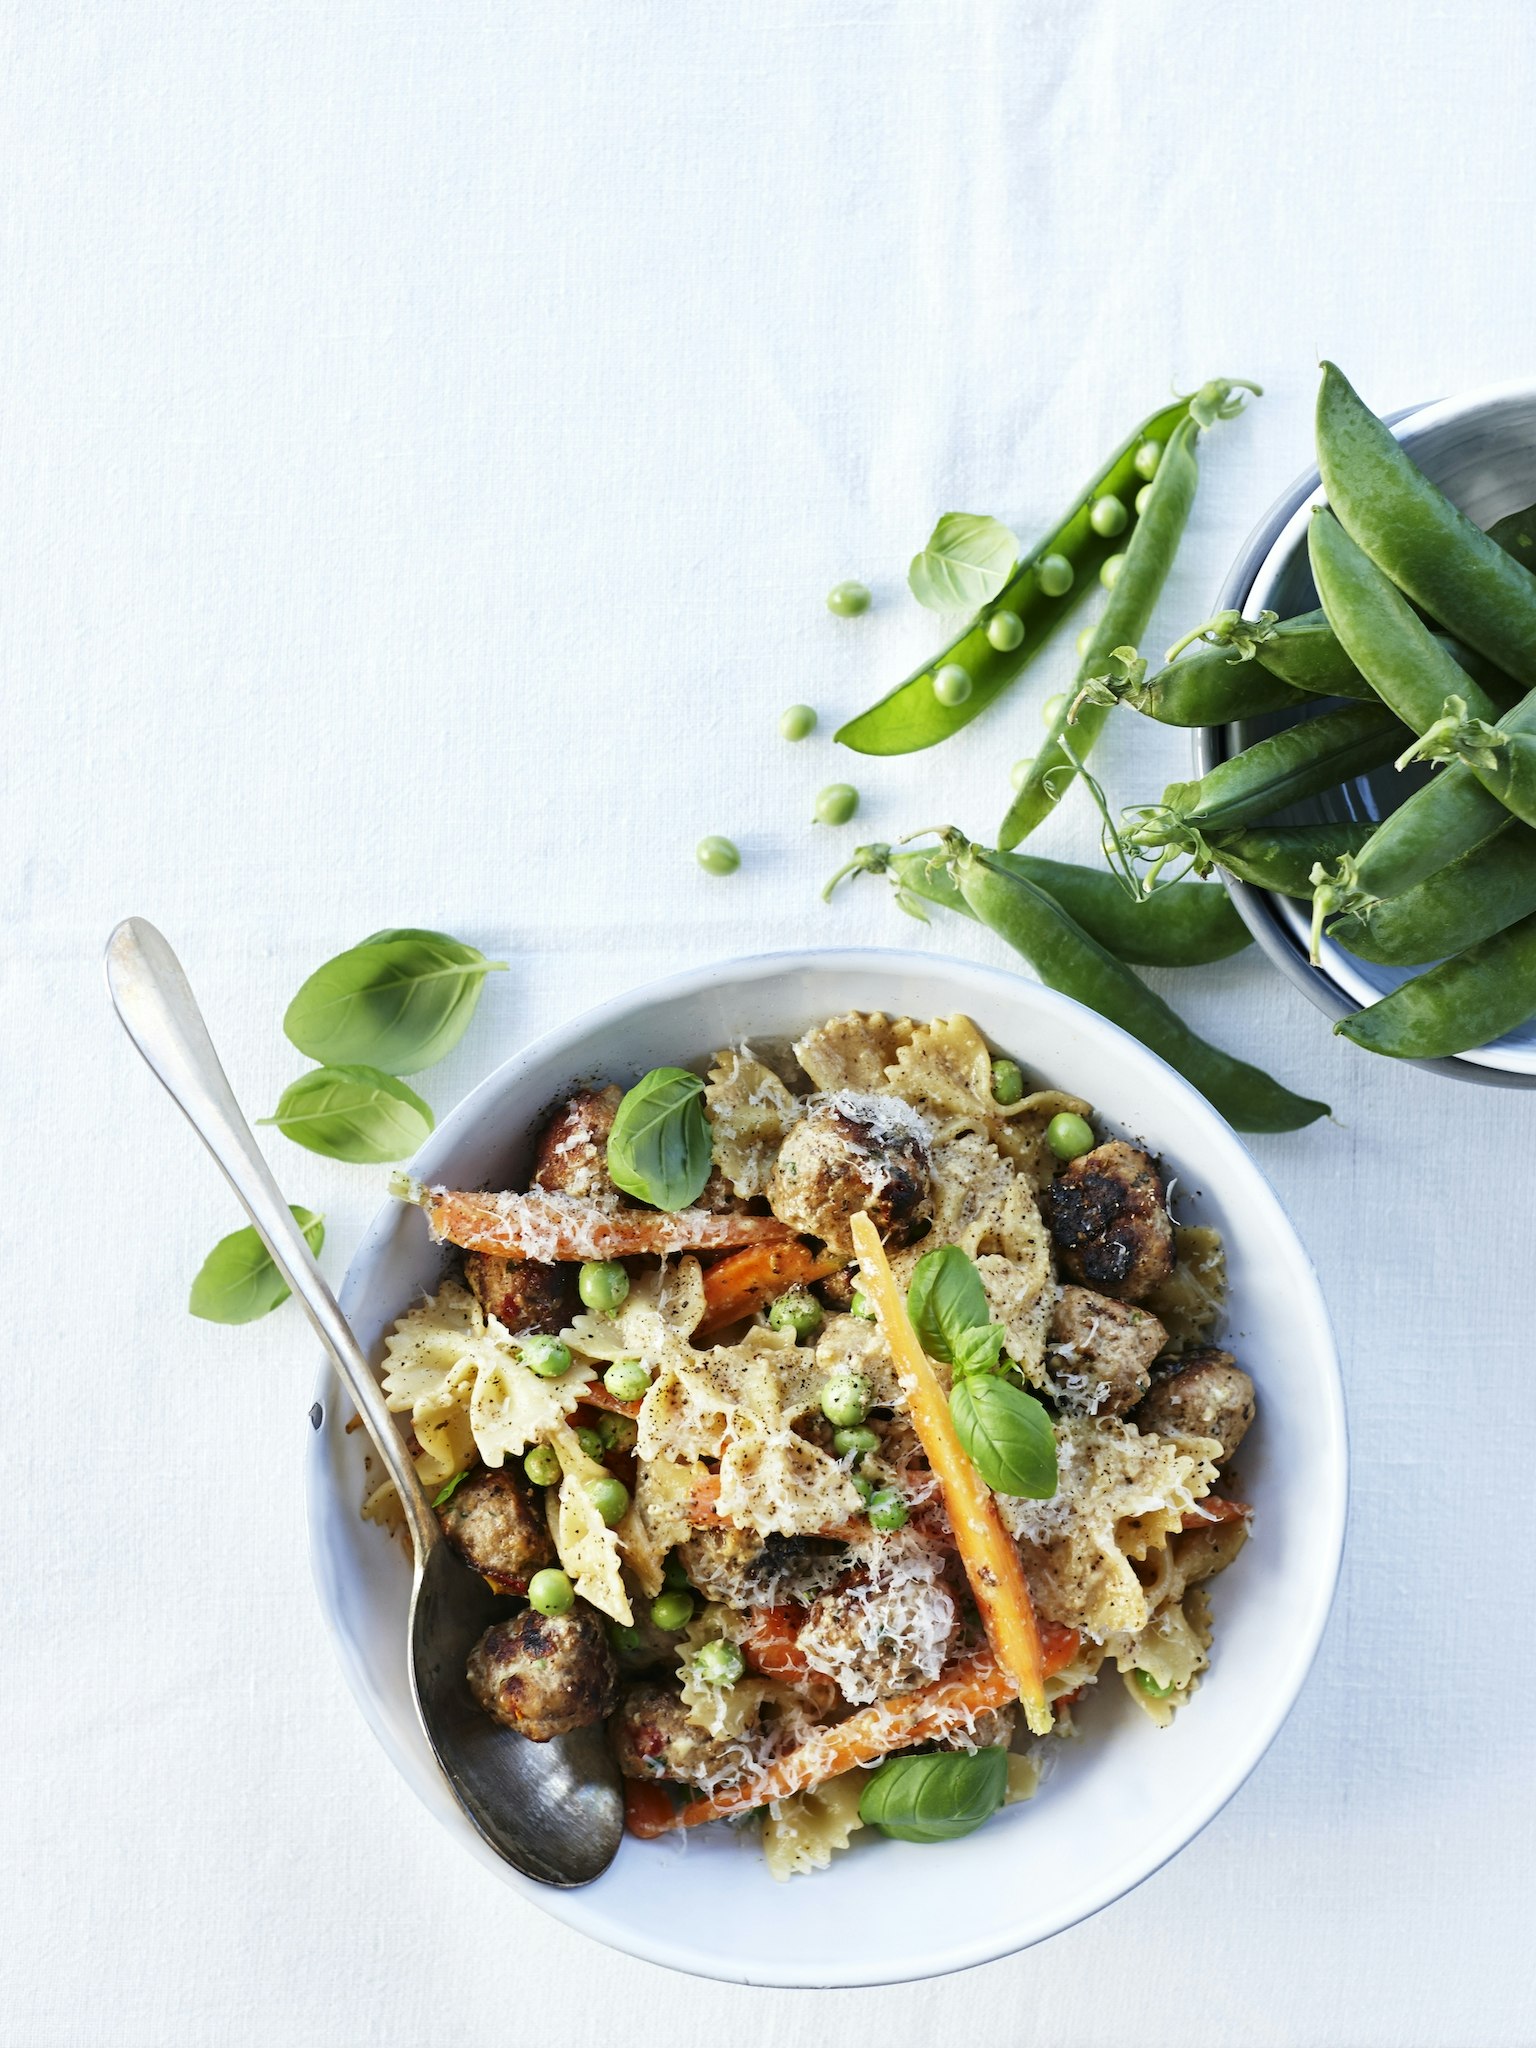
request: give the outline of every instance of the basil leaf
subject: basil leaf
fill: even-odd
[[[467,1467],[454,1475],[449,1480],[434,1497],[432,1502],[433,1508],[440,1508],[448,1502],[459,1487],[470,1475],[470,1468]]]
[[[322,1066],[301,1076],[284,1090],[274,1114],[258,1121],[277,1126],[290,1139],[315,1153],[354,1163],[377,1164],[411,1156],[431,1132],[435,1121],[430,1107],[403,1082],[371,1066]]]
[[[198,1318],[222,1324],[241,1324],[255,1321],[281,1305],[291,1292],[254,1228],[247,1226],[221,1239],[207,1257],[193,1282],[188,1303],[190,1313]],[[317,1256],[324,1242],[325,1229],[322,1215],[291,1204],[291,1213]]]
[[[908,583],[918,602],[935,611],[975,610],[996,596],[1008,581],[1019,556],[1018,538],[1010,529],[988,516],[949,512],[939,519],[925,548],[911,561]]]
[[[1006,1332],[1000,1324],[989,1324],[963,1331],[953,1348],[953,1369],[956,1380],[973,1373],[994,1372],[998,1370]]]
[[[696,1074],[673,1066],[651,1070],[623,1097],[608,1139],[607,1162],[611,1178],[623,1191],[659,1209],[672,1211],[689,1206],[702,1191],[712,1166],[712,1136],[703,1106],[703,1080]]]
[[[950,1412],[963,1448],[981,1477],[997,1493],[1036,1499],[1052,1498],[1058,1487],[1056,1439],[1050,1419],[1040,1402],[1006,1379],[989,1373],[975,1373],[956,1382],[950,1394]]]
[[[956,1345],[966,1331],[987,1325],[991,1311],[977,1267],[961,1248],[949,1244],[923,1256],[914,1268],[907,1295],[908,1313],[923,1349],[930,1357],[952,1364]]]
[[[369,1065],[391,1074],[414,1073],[437,1062],[457,1044],[472,1017],[486,973],[505,970],[506,962],[490,961],[474,947],[439,932],[400,927],[378,933],[324,964],[306,980],[284,1014],[284,1032],[299,1050],[322,1065]]]
[[[926,1844],[956,1839],[975,1830],[1003,1805],[1007,1781],[1006,1751],[998,1746],[967,1753],[962,1751],[896,1758],[880,1766],[863,1789],[859,1805],[859,1819],[898,1839]]]

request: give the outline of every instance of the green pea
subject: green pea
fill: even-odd
[[[630,1291],[630,1279],[625,1267],[617,1260],[582,1263],[578,1277],[578,1290],[585,1307],[598,1312],[609,1312],[622,1304]]]
[[[877,1490],[876,1482],[856,1473],[851,1475],[851,1480],[866,1508]]]
[[[1096,1142],[1095,1134],[1087,1121],[1075,1112],[1061,1112],[1051,1119],[1046,1130],[1047,1143],[1053,1153],[1062,1161],[1070,1161],[1094,1149]]]
[[[859,796],[855,787],[845,783],[834,783],[823,788],[816,797],[814,811],[816,823],[832,826],[840,826],[850,821],[858,810]]]
[[[1011,1059],[994,1057],[991,1062],[992,1088],[994,1099],[1001,1105],[1010,1106],[1022,1100],[1024,1093],[1024,1078],[1019,1065]]]
[[[1154,476],[1163,456],[1163,445],[1157,441],[1147,440],[1139,446],[1133,459],[1133,466],[1137,475],[1149,482]]]
[[[870,589],[858,581],[846,581],[838,584],[829,592],[826,601],[828,609],[837,616],[846,617],[858,616],[868,609],[872,601]]]
[[[651,1621],[657,1628],[669,1633],[680,1631],[687,1626],[693,1615],[694,1602],[690,1593],[683,1591],[668,1591],[657,1597],[652,1603],[650,1611]]]
[[[1114,538],[1124,531],[1129,521],[1129,515],[1124,504],[1118,497],[1107,495],[1094,501],[1090,509],[1089,518],[1093,531],[1102,538]]]
[[[668,1555],[663,1568],[664,1585],[669,1591],[689,1591],[691,1585],[686,1566],[674,1551]]]
[[[650,1385],[650,1372],[642,1361],[634,1358],[625,1358],[613,1362],[604,1372],[604,1387],[615,1400],[632,1401],[643,1399]]]
[[[597,1432],[605,1451],[630,1451],[635,1445],[638,1435],[638,1426],[635,1420],[628,1416],[605,1411],[599,1417]]]
[[[540,1614],[552,1616],[567,1612],[574,1604],[575,1595],[572,1583],[566,1572],[558,1568],[545,1568],[535,1573],[529,1582],[527,1595],[530,1606]]]
[[[1033,757],[1023,757],[1014,763],[1010,771],[1010,783],[1015,793],[1022,788],[1034,765]]]
[[[550,1335],[536,1334],[523,1339],[520,1344],[520,1356],[523,1363],[538,1376],[549,1379],[559,1378],[569,1370],[572,1363],[571,1351],[561,1339]]]
[[[588,1482],[587,1492],[606,1526],[613,1527],[622,1520],[629,1507],[630,1498],[628,1490],[621,1481],[611,1475]]]
[[[849,1371],[835,1374],[829,1378],[822,1389],[820,1405],[823,1415],[844,1433],[844,1427],[862,1423],[870,1406],[870,1390],[867,1382],[860,1373]]]
[[[873,1322],[877,1320],[877,1312],[867,1296],[861,1290],[855,1289],[850,1302],[850,1313],[859,1318]]]
[[[1090,623],[1082,628],[1076,637],[1075,646],[1080,660],[1086,657],[1090,645],[1097,630],[1096,623]]]
[[[933,683],[934,694],[939,703],[951,707],[957,706],[967,701],[973,693],[974,685],[972,679],[966,670],[957,663],[945,663],[935,672]]]
[[[768,1321],[771,1328],[792,1331],[797,1339],[814,1335],[820,1328],[824,1319],[822,1307],[806,1289],[793,1289],[777,1298],[768,1309]]]
[[[710,874],[722,876],[732,873],[740,867],[740,853],[729,839],[719,835],[708,835],[699,842],[695,852],[699,866]]]
[[[839,1458],[851,1456],[860,1459],[878,1449],[881,1441],[875,1430],[862,1426],[840,1427],[833,1432],[833,1450]]]
[[[1118,581],[1123,570],[1126,558],[1123,552],[1106,557],[1099,570],[1099,580],[1106,589],[1113,590]]]
[[[1024,624],[1018,614],[1008,610],[1000,610],[988,620],[986,631],[989,643],[996,651],[1011,652],[1020,646],[1025,636]]]
[[[1146,1670],[1138,1668],[1134,1675],[1136,1683],[1140,1690],[1149,1697],[1158,1700],[1168,1699],[1176,1689],[1171,1683],[1166,1685],[1160,1683]]]
[[[1065,693],[1060,693],[1045,700],[1041,708],[1042,721],[1048,730],[1054,728],[1068,701]]]
[[[1067,558],[1059,554],[1048,554],[1040,559],[1036,565],[1036,577],[1040,589],[1048,597],[1063,597],[1072,588],[1075,578],[1073,566]]]
[[[693,1658],[693,1669],[698,1678],[706,1684],[724,1686],[736,1684],[745,1673],[745,1661],[739,1646],[723,1639],[716,1639],[702,1645]]]
[[[1145,484],[1137,491],[1134,502],[1135,511],[1138,517],[1144,514],[1151,495],[1151,484]]]
[[[640,1630],[631,1626],[615,1623],[610,1623],[608,1632],[610,1640],[618,1652],[634,1654],[642,1649],[644,1640]]]
[[[578,1427],[574,1432],[578,1442],[587,1456],[597,1462],[601,1462],[606,1449],[603,1439],[597,1430],[589,1427]]]
[[[866,1511],[871,1527],[879,1532],[890,1533],[900,1529],[907,1523],[908,1513],[906,1502],[899,1493],[887,1488],[876,1491],[869,1500]]]
[[[787,708],[781,715],[779,722],[780,735],[787,741],[797,742],[807,737],[816,729],[817,715],[813,708],[804,704],[796,704]]]
[[[557,1483],[561,1477],[561,1469],[558,1456],[551,1446],[540,1444],[533,1447],[526,1455],[523,1461],[523,1468],[526,1475],[533,1484],[544,1487]]]

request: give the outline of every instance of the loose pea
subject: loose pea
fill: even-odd
[[[998,651],[1011,652],[1021,645],[1025,635],[1025,628],[1019,616],[1013,611],[1003,610],[994,614],[988,622],[986,631],[990,645]]]
[[[740,854],[735,845],[728,839],[719,835],[708,835],[699,842],[695,852],[698,863],[707,873],[721,876],[733,873],[740,866]]]
[[[792,1331],[797,1339],[814,1335],[820,1329],[823,1319],[823,1311],[816,1299],[806,1289],[793,1289],[777,1298],[768,1310],[768,1324],[774,1329]]]
[[[956,663],[945,663],[935,672],[933,683],[934,695],[941,704],[951,707],[961,705],[971,697],[974,687],[972,679],[965,669]]]
[[[857,581],[846,581],[838,584],[829,592],[826,601],[828,609],[837,616],[850,617],[862,614],[870,607],[871,593],[868,587]]]
[[[1065,595],[1072,587],[1075,577],[1073,566],[1067,558],[1059,554],[1048,554],[1040,559],[1036,566],[1036,575],[1038,584],[1043,593],[1051,598]]]
[[[739,1646],[723,1639],[716,1639],[702,1645],[693,1658],[693,1670],[702,1682],[712,1685],[735,1685],[745,1673],[745,1661]]]
[[[1024,1093],[1024,1081],[1021,1069],[1015,1061],[1005,1058],[994,1058],[991,1062],[992,1088],[994,1098],[1000,1105],[1009,1106],[1020,1101]]]
[[[850,1302],[850,1313],[862,1319],[872,1321],[877,1320],[875,1308],[868,1298],[861,1290],[855,1289]]]
[[[1163,445],[1155,441],[1149,440],[1142,443],[1138,448],[1133,459],[1133,465],[1137,475],[1149,482],[1155,474],[1163,456]]]
[[[1112,590],[1118,581],[1123,569],[1126,557],[1123,553],[1117,553],[1106,558],[1099,569],[1099,580],[1106,589]]]
[[[562,1475],[558,1456],[551,1446],[540,1444],[531,1449],[523,1459],[523,1468],[527,1477],[533,1484],[544,1487],[557,1483]]]
[[[850,1371],[833,1374],[823,1386],[820,1405],[824,1416],[842,1431],[844,1427],[862,1423],[869,1409],[870,1392],[867,1381],[859,1373]]]
[[[611,1311],[622,1304],[630,1291],[630,1278],[624,1266],[617,1261],[584,1262],[578,1274],[578,1291],[585,1306],[597,1312]]]
[[[1010,785],[1016,792],[1022,787],[1033,767],[1033,757],[1023,757],[1014,763],[1010,771]]]
[[[606,1526],[613,1527],[622,1520],[629,1507],[630,1493],[620,1480],[610,1475],[588,1482],[588,1494]]]
[[[632,1654],[641,1650],[644,1640],[640,1631],[632,1626],[615,1623],[610,1623],[608,1633],[614,1648],[619,1652]]]
[[[1047,1126],[1046,1135],[1048,1146],[1060,1160],[1069,1161],[1093,1149],[1096,1143],[1095,1134],[1087,1121],[1077,1113],[1063,1112],[1053,1117]]]
[[[579,1426],[575,1431],[576,1439],[588,1457],[600,1462],[607,1448],[597,1429]]]
[[[637,1441],[638,1429],[636,1421],[628,1416],[605,1411],[600,1415],[597,1427],[597,1433],[606,1451],[630,1451]]]
[[[814,813],[816,822],[824,825],[840,826],[850,821],[858,810],[859,798],[858,791],[850,784],[836,783],[823,787],[815,801]]]
[[[538,1334],[522,1340],[520,1348],[521,1361],[537,1375],[549,1379],[559,1378],[570,1369],[572,1361],[571,1353],[563,1341],[554,1336]]]
[[[651,1374],[640,1359],[627,1358],[615,1361],[604,1372],[604,1387],[615,1400],[631,1401],[643,1399],[649,1387]]]
[[[694,1600],[686,1591],[670,1591],[658,1596],[651,1604],[650,1619],[656,1627],[666,1632],[676,1632],[686,1627],[694,1612]]]
[[[874,1430],[862,1425],[854,1427],[839,1427],[833,1433],[833,1450],[839,1458],[851,1456],[860,1459],[879,1448],[880,1438]]]
[[[691,1586],[686,1567],[674,1551],[669,1554],[664,1564],[663,1573],[664,1584],[667,1590],[676,1591],[689,1591]]]
[[[1104,538],[1114,538],[1124,531],[1129,521],[1129,515],[1123,502],[1113,495],[1106,495],[1094,501],[1089,512],[1090,525],[1095,533]]]
[[[1172,1684],[1162,1685],[1146,1670],[1138,1668],[1135,1673],[1135,1681],[1141,1691],[1151,1698],[1159,1700],[1168,1698],[1176,1688]]]
[[[1082,628],[1076,637],[1075,646],[1080,659],[1085,658],[1097,628],[1096,623],[1090,623]]]
[[[565,1571],[557,1568],[545,1568],[535,1573],[529,1582],[527,1596],[531,1607],[540,1614],[554,1616],[568,1611],[574,1603],[575,1595],[571,1580]]]
[[[1065,693],[1060,693],[1045,700],[1041,708],[1042,721],[1048,730],[1054,727],[1068,701]]]
[[[818,721],[816,711],[808,705],[797,704],[789,707],[781,715],[779,722],[780,735],[787,741],[797,742],[810,735],[815,729]]]
[[[866,1507],[877,1491],[876,1482],[856,1473],[851,1475],[852,1483]]]
[[[907,1523],[908,1511],[905,1499],[892,1489],[880,1489],[871,1496],[866,1511],[871,1527],[878,1531],[888,1533],[901,1529]]]
[[[1151,484],[1143,484],[1136,494],[1134,504],[1135,510],[1138,517],[1144,514],[1151,495]]]

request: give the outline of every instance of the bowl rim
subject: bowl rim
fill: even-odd
[[[322,1530],[336,1502],[319,1422],[306,1435],[306,1516],[315,1592],[350,1691],[397,1772],[457,1840],[532,1902],[571,1928],[643,1960],[698,1977],[787,1988],[855,1988],[927,1979],[998,1960],[1081,1923],[1139,1886],[1193,1841],[1239,1791],[1273,1744],[1306,1684],[1332,1611],[1346,1538],[1349,1500],[1349,1455],[1347,1415],[1335,1333],[1314,1263],[1268,1177],[1233,1128],[1178,1072],[1109,1019],[1021,974],[951,955],[874,947],[811,947],[735,957],[682,969],[616,995],[544,1031],[508,1055],[443,1118],[411,1166],[422,1178],[529,1068],[575,1060],[592,1036],[662,1002],[705,997],[723,982],[751,984],[810,967],[828,975],[880,972],[958,981],[972,1002],[993,987],[1001,997],[1032,1002],[1090,1032],[1118,1040],[1131,1062],[1168,1077],[1188,1114],[1224,1154],[1222,1172],[1248,1176],[1243,1198],[1251,1209],[1268,1207],[1267,1230],[1286,1240],[1312,1293],[1328,1490],[1313,1503],[1306,1619],[1288,1644],[1283,1678],[1253,1717],[1247,1739],[1163,1838],[1112,1865],[1067,1908],[1022,1933],[1003,1928],[871,1970],[866,1963],[809,1977],[786,1955],[782,1969],[743,1963],[604,1912],[602,1879],[577,1890],[560,1890],[535,1884],[495,1858],[441,1790],[431,1798],[432,1771],[422,1771],[388,1721],[334,1605]],[[390,1200],[378,1211],[353,1252],[339,1296],[348,1316],[368,1292],[374,1270],[403,1212]],[[324,1359],[311,1398],[329,1406],[335,1382]]]

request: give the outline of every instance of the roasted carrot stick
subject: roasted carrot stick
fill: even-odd
[[[1208,1494],[1183,1516],[1180,1526],[1182,1532],[1250,1517],[1253,1511],[1249,1505],[1214,1494]]]
[[[786,1243],[752,1245],[723,1257],[703,1273],[706,1309],[694,1337],[702,1338],[750,1315],[784,1291],[821,1278],[849,1263],[846,1258],[835,1253],[817,1252],[798,1237]]]
[[[391,1193],[425,1210],[434,1237],[468,1250],[553,1263],[793,1242],[793,1233],[774,1217],[722,1214],[693,1209],[663,1212],[639,1208],[609,1212],[571,1196],[543,1191],[486,1193],[429,1188],[402,1173],[391,1177]]]
[[[1036,1734],[1049,1733],[1053,1719],[1045,1699],[1043,1655],[1031,1597],[1018,1550],[1002,1522],[995,1498],[967,1457],[956,1435],[945,1395],[917,1339],[874,1224],[866,1213],[853,1215],[850,1228],[859,1257],[864,1290],[874,1304],[906,1397],[912,1424],[942,1488],[957,1547],[990,1642],[1000,1664],[1013,1674],[1027,1723]]]

